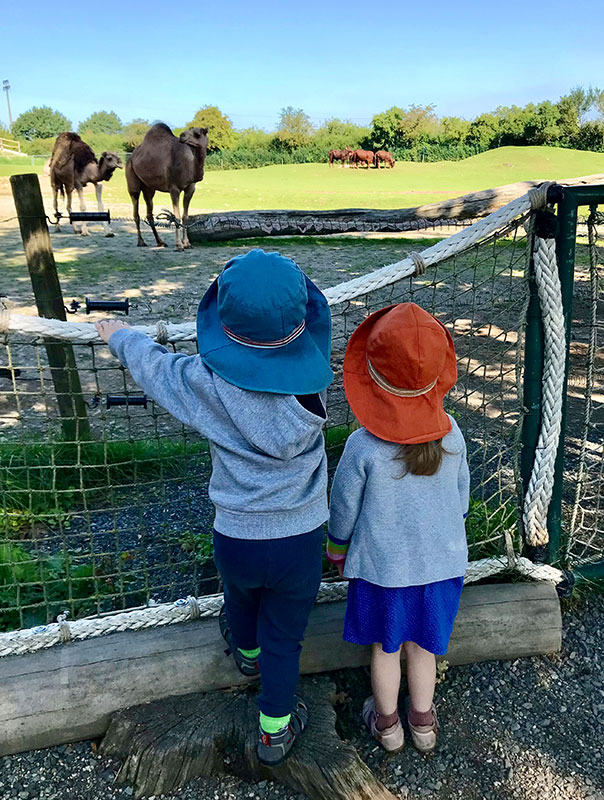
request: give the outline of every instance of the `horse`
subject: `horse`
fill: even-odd
[[[392,154],[388,151],[380,150],[375,153],[375,158],[374,163],[376,168],[379,168],[381,162],[386,163],[390,168],[394,168],[395,164],[395,160]]]
[[[358,168],[359,163],[365,163],[368,170],[374,162],[374,154],[372,151],[360,150],[355,150],[350,154],[349,158],[350,162],[354,164],[355,168]]]
[[[348,159],[349,155],[352,151],[348,146],[343,150],[338,150],[334,149],[329,151],[329,165],[332,166],[333,162],[337,160],[341,161],[341,166],[343,166]]]

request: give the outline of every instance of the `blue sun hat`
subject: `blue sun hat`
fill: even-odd
[[[296,395],[311,394],[325,390],[334,378],[330,367],[331,317],[326,298],[293,261],[276,252],[267,253],[260,249],[255,249],[230,260],[202,298],[197,312],[197,336],[199,352],[204,363],[215,373],[231,384],[247,390]]]

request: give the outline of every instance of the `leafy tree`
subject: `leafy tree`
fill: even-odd
[[[439,131],[439,122],[434,110],[434,105],[428,105],[424,106],[416,105],[411,105],[409,109],[404,111],[402,118],[399,124],[397,144],[402,147],[412,147],[417,144],[435,138]]]
[[[356,149],[362,147],[365,141],[369,139],[371,132],[368,127],[359,126],[349,121],[345,121],[333,118],[327,121],[316,132],[313,138],[313,143],[326,151],[333,149],[343,149],[347,146]]]
[[[234,130],[230,118],[222,113],[218,107],[207,105],[197,111],[192,121],[186,125],[186,128],[195,127],[208,128],[209,151],[233,148],[237,140],[237,134]]]
[[[120,133],[122,130],[122,123],[119,117],[113,112],[100,111],[92,114],[86,119],[79,124],[78,131],[81,135],[88,134],[104,134],[111,135]]]
[[[569,146],[573,144],[579,132],[579,120],[576,107],[572,101],[568,96],[563,96],[556,104],[559,116],[558,121],[559,136],[561,143]]]
[[[127,152],[131,152],[136,147],[141,144],[146,133],[149,128],[149,123],[143,119],[137,118],[124,127],[122,135],[123,136],[124,146]]]
[[[277,145],[287,150],[292,150],[309,144],[314,133],[314,129],[308,115],[301,109],[295,109],[290,106],[281,110],[279,123],[276,131],[275,140]]]
[[[604,90],[595,90],[594,104],[600,116],[604,117]]]
[[[46,106],[34,107],[18,116],[13,125],[13,135],[18,138],[29,140],[37,138],[48,138],[55,137],[60,133],[64,131],[69,131],[71,127],[71,122],[61,113]]]
[[[457,142],[464,143],[468,138],[470,131],[470,122],[465,119],[457,117],[443,117],[441,120],[441,126],[442,130],[441,137],[444,141]]]
[[[468,141],[481,149],[488,149],[496,144],[499,133],[499,121],[495,115],[486,113],[479,116],[470,123],[470,128],[468,137]]]
[[[237,149],[242,149],[255,150],[269,148],[274,138],[274,134],[265,131],[255,127],[250,127],[239,132],[239,136],[237,142]]]
[[[592,88],[586,89],[580,86],[576,86],[571,89],[566,97],[570,103],[576,110],[577,118],[579,123],[583,122],[585,116],[592,107],[596,98],[597,91]]]
[[[8,126],[4,125],[4,123],[0,121],[0,138],[8,138],[8,139],[12,138],[12,136]]]
[[[575,142],[575,146],[579,149],[586,150],[590,150],[598,152],[604,152],[604,122],[597,120],[595,121],[589,121],[580,126]]]
[[[554,104],[549,101],[545,101],[535,106],[531,106],[531,112],[525,129],[526,143],[532,145],[555,145],[560,141],[561,135],[559,123],[560,121],[560,111],[557,104]]]
[[[372,118],[371,145],[376,149],[384,149],[392,148],[398,145],[398,132],[404,114],[404,110],[398,107],[392,107],[386,111],[376,115]]]

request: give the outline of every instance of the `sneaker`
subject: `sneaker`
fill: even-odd
[[[228,621],[224,603],[219,614],[219,625],[221,634],[228,646],[224,653],[227,655],[233,655],[235,663],[240,673],[247,677],[255,677],[259,675],[259,668],[257,659],[252,659],[245,656],[235,646]]]
[[[387,752],[394,753],[400,752],[404,746],[404,733],[402,725],[399,719],[390,727],[380,731],[376,728],[377,714],[373,696],[369,696],[363,705],[362,716],[367,727],[373,736]]]
[[[412,738],[413,743],[417,750],[423,753],[430,753],[435,749],[437,741],[438,725],[438,721],[434,704],[433,704],[430,710],[432,714],[433,721],[430,725],[422,726],[415,726],[410,723],[407,715],[407,718]]]
[[[296,705],[291,714],[290,723],[275,734],[269,734],[259,728],[259,740],[257,746],[257,756],[260,763],[266,766],[273,767],[280,765],[287,757],[296,739],[303,733],[308,721],[308,710],[304,702],[300,697],[296,695]]]

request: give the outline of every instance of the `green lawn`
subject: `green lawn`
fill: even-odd
[[[363,207],[376,208],[396,208],[420,205],[475,191],[518,181],[535,179],[554,180],[604,172],[604,154],[547,147],[506,147],[484,153],[459,162],[414,163],[398,162],[394,170],[377,170],[329,168],[327,164],[278,165],[254,169],[223,171],[208,171],[193,200],[194,209],[236,210],[241,209],[307,209]],[[105,187],[104,194],[107,204],[129,202],[124,173],[120,170]],[[0,176],[20,171],[41,171],[41,167],[0,164]],[[166,194],[157,198],[157,206],[168,205]]]

